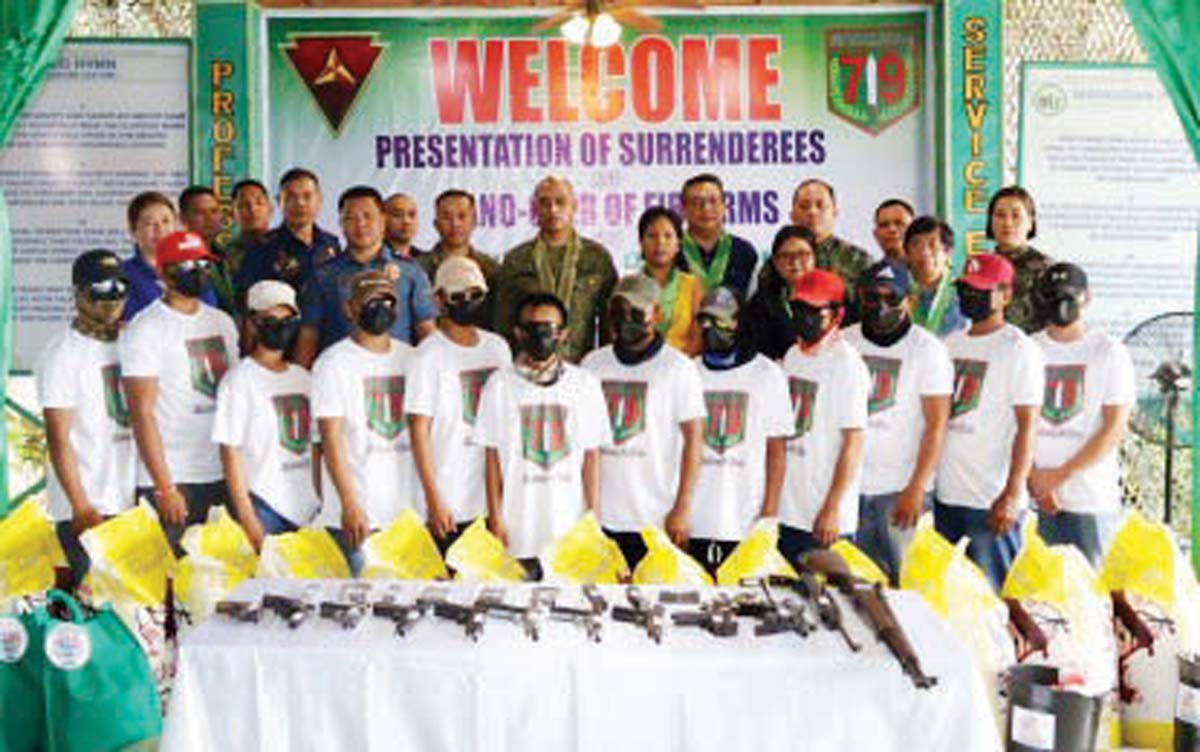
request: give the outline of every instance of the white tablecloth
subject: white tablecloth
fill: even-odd
[[[803,749],[847,752],[999,750],[1000,743],[982,683],[966,651],[918,596],[895,592],[890,600],[919,654],[924,670],[939,680],[933,690],[916,690],[883,645],[874,642],[844,601],[846,620],[865,649],[852,655],[837,634],[822,629],[805,640],[794,634],[754,637],[752,620],[742,618],[738,637],[720,639],[696,629],[668,627],[661,646],[631,625],[607,621],[601,643],[591,643],[573,623],[548,622],[540,641],[532,644],[517,625],[489,618],[481,641],[472,644],[455,624],[426,618],[400,639],[389,622],[369,616],[352,632],[316,618],[291,631],[272,613],[255,626],[216,616],[190,632],[181,646],[179,670],[162,744],[167,751],[345,750],[618,752]],[[251,600],[263,592],[298,594],[305,583],[247,581],[234,597]],[[471,601],[479,586],[453,585],[453,599]],[[621,588],[604,588],[610,603],[625,603]],[[528,599],[518,585],[507,602],[522,604]],[[324,596],[334,600],[338,584],[322,583]],[[582,600],[577,589],[563,589],[559,597]]]

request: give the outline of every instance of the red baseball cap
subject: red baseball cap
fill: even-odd
[[[801,301],[816,306],[823,306],[831,304],[843,304],[845,297],[845,287],[842,278],[834,273],[820,269],[814,269],[800,276],[794,283],[791,299]]]
[[[218,258],[211,253],[206,242],[200,234],[190,231],[179,231],[170,234],[160,240],[155,247],[155,261],[157,268],[161,271],[171,265],[191,260],[205,259],[214,261]]]
[[[1006,258],[997,254],[986,253],[972,256],[968,259],[959,281],[977,290],[991,291],[1001,284],[1012,285],[1014,278],[1014,270],[1012,265]]]

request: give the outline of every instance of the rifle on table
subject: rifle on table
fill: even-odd
[[[566,606],[550,603],[550,617],[562,621],[569,621],[582,627],[589,639],[599,643],[602,638],[603,618],[608,608],[608,604],[594,584],[585,584],[582,588],[583,594],[588,601],[589,607],[583,608]]]
[[[313,604],[302,599],[269,593],[262,595],[261,609],[274,612],[283,619],[290,629],[298,629],[316,610]]]
[[[626,588],[626,596],[629,606],[612,606],[612,616],[615,621],[633,624],[645,630],[649,638],[656,643],[661,643],[665,618],[665,610],[661,604],[653,604],[645,597],[637,586],[631,585]]]
[[[472,604],[468,605],[447,601],[443,595],[419,599],[417,603],[422,603],[429,608],[435,617],[451,621],[463,627],[466,635],[471,640],[477,642],[483,633],[487,611],[498,598],[496,590],[489,588],[481,592]]]
[[[225,600],[217,603],[215,607],[215,613],[243,623],[258,623],[261,615],[261,606],[247,601],[239,601]]]
[[[880,584],[872,585],[854,576],[843,558],[833,551],[819,550],[805,555],[801,561],[802,568],[823,575],[826,581],[850,599],[859,615],[873,630],[877,639],[885,644],[917,688],[926,689],[936,686],[937,678],[926,675],[921,668],[919,659],[889,604],[884,590]]]
[[[539,641],[542,625],[555,599],[558,589],[550,587],[538,587],[531,592],[529,603],[525,606],[517,606],[508,604],[503,601],[502,591],[496,590],[483,591],[488,596],[486,614],[492,614],[521,624],[527,637],[532,641]]]
[[[802,601],[789,598],[778,600],[774,597],[768,579],[759,577],[742,579],[741,585],[761,588],[761,596],[757,598],[742,598],[736,601],[737,615],[756,619],[760,622],[755,625],[755,636],[765,636],[792,631],[805,639],[817,626],[805,609]]]
[[[861,651],[861,646],[850,636],[845,627],[844,618],[840,606],[830,593],[824,584],[811,571],[801,571],[798,580],[789,580],[795,590],[815,607],[821,624],[831,631],[839,633],[849,649],[853,652]]]
[[[728,593],[721,592],[698,610],[692,611],[676,611],[671,614],[672,623],[677,626],[698,626],[716,637],[727,637],[736,636],[738,632],[737,612],[733,601]]]
[[[370,609],[367,598],[370,588],[369,584],[359,582],[346,584],[342,589],[340,601],[325,601],[320,603],[318,613],[321,618],[333,621],[344,629],[349,630],[355,628],[367,614]]]

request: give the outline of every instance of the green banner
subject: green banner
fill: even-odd
[[[986,250],[991,245],[986,239],[987,205],[991,195],[1003,185],[1003,83],[1002,0],[948,0],[943,6],[943,59],[945,66],[943,157],[943,212],[956,233],[955,264],[959,266],[966,255]]]
[[[256,164],[252,123],[255,116],[257,90],[253,80],[253,35],[248,31],[258,18],[258,10],[239,0],[197,0],[196,6],[193,96],[193,180],[197,183],[211,186],[218,195],[224,212],[227,231],[232,227],[231,188],[240,179],[259,176]]]

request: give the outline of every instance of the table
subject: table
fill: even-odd
[[[163,750],[406,750],[638,752],[771,749],[982,752],[1001,748],[989,701],[969,654],[917,595],[896,591],[889,599],[928,672],[939,680],[932,690],[916,690],[883,645],[877,644],[843,600],[848,626],[865,649],[852,654],[837,634],[823,629],[805,639],[793,633],[756,638],[751,619],[740,619],[739,636],[719,639],[698,629],[668,626],[660,646],[631,624],[605,622],[602,643],[589,642],[582,629],[572,623],[548,622],[538,643],[529,641],[519,625],[489,618],[479,643],[469,641],[459,626],[427,617],[400,639],[389,622],[369,616],[352,631],[316,618],[291,631],[275,614],[265,614],[257,625],[215,616],[188,633],[181,646],[179,669],[163,737]],[[232,597],[255,600],[264,592],[299,595],[305,587],[318,588],[323,599],[336,600],[340,583],[250,580]],[[481,586],[450,584],[450,598],[469,603]],[[509,586],[506,602],[526,603],[530,585]],[[622,587],[601,588],[610,603],[625,603]],[[558,600],[584,602],[577,588],[563,588]],[[429,583],[404,583],[413,597]],[[374,600],[387,585],[377,582]],[[642,588],[657,600],[657,588]]]

